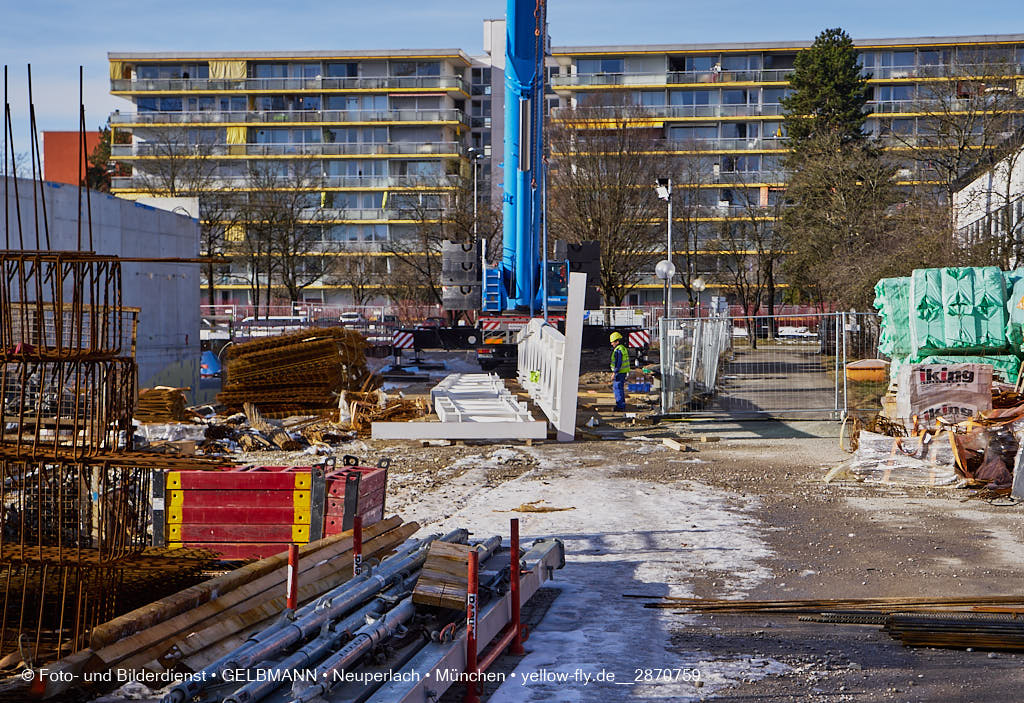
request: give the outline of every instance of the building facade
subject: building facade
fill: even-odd
[[[956,231],[963,242],[970,244],[982,242],[998,242],[997,250],[993,253],[1007,271],[1024,265],[1024,129],[999,147],[991,161],[979,165],[962,179],[954,197],[954,211]]]
[[[781,100],[789,91],[788,80],[798,52],[809,47],[811,42],[779,43],[555,47],[552,52],[560,67],[550,81],[561,102],[553,114],[555,121],[584,120],[588,127],[631,107],[630,125],[648,132],[652,144],[675,157],[676,186],[693,190],[687,201],[695,206],[674,216],[674,227],[694,226],[695,274],[706,279],[709,295],[724,287],[721,252],[710,245],[729,222],[749,219],[753,210],[772,218],[785,190],[787,177],[782,164],[786,146]],[[910,155],[919,147],[939,140],[933,132],[958,109],[953,103],[973,99],[977,110],[978,96],[957,93],[983,74],[984,100],[1005,105],[1024,95],[1024,34],[867,40],[854,40],[871,90],[865,132],[900,160],[897,176],[905,186],[936,185],[944,178],[937,165]],[[641,303],[660,299],[660,283],[651,276],[638,287],[630,302]],[[977,139],[984,144],[958,144],[964,151],[993,147],[1000,134],[986,134]],[[687,254],[674,245],[674,258]],[[683,246],[685,236],[674,240]]]
[[[307,192],[318,250],[338,259],[378,257],[388,273],[388,243],[414,235],[408,204],[474,180],[481,200],[500,201],[502,144],[504,20],[484,21],[484,55],[472,57],[459,49],[433,50],[205,54],[189,53],[110,53],[111,91],[132,104],[112,114],[112,158],[132,175],[113,178],[113,192],[123,197],[178,194],[188,170],[172,165],[183,150],[201,153],[201,192],[250,191],[253,167],[271,170],[284,178],[299,171],[316,176],[297,180],[290,187]],[[688,209],[677,207],[673,227],[694,227],[693,238],[679,236],[673,257],[682,256],[681,245],[692,248],[693,274],[706,280],[708,296],[722,292],[721,252],[708,245],[728,223],[748,218],[754,208],[764,220],[781,203],[787,178],[781,163],[786,148],[781,103],[797,53],[811,42],[786,43],[554,47],[550,53],[547,103],[553,120],[599,120],[628,104],[638,112],[631,124],[647,132],[659,150],[678,160],[676,187],[687,190]],[[1024,35],[936,37],[855,41],[872,91],[865,131],[897,154],[928,138],[928,100],[939,86],[959,85],[952,69],[989,62],[1001,66],[999,90],[1024,97]],[[217,302],[245,302],[250,294],[242,261],[214,280]],[[325,275],[304,288],[303,298],[328,302],[346,301],[345,286]],[[898,176],[908,186],[937,182],[926,162],[907,158]],[[629,300],[637,304],[661,300],[661,287],[651,271]],[[679,177],[689,163],[690,178]]]

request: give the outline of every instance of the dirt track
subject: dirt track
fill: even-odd
[[[468,524],[482,531],[503,532],[512,507],[536,498],[574,511],[521,515],[528,536],[564,536],[569,564],[560,578],[564,589],[537,630],[534,653],[518,664],[517,672],[539,667],[610,667],[631,678],[634,666],[700,667],[705,684],[635,685],[565,688],[499,689],[492,700],[632,700],[961,701],[1012,700],[1020,686],[1020,662],[1015,655],[905,648],[875,627],[804,623],[791,616],[683,615],[644,609],[641,602],[620,597],[626,592],[759,599],[930,595],[1004,595],[1018,590],[1024,546],[1021,506],[995,506],[953,489],[909,489],[821,483],[825,471],[846,456],[838,448],[838,424],[762,422],[738,424],[679,424],[639,430],[650,439],[582,442],[570,446],[547,443],[532,447],[392,447],[394,507],[433,530],[442,525]],[[696,444],[700,451],[680,453],[660,447],[660,436],[682,433],[719,437],[718,443]]]

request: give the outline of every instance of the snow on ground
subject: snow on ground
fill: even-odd
[[[519,517],[524,546],[541,537],[558,537],[566,544],[566,568],[555,572],[554,586],[563,591],[527,642],[528,653],[508,680],[491,699],[492,703],[539,701],[696,700],[735,680],[761,678],[787,669],[782,663],[767,659],[711,660],[700,652],[685,652],[686,617],[643,607],[642,601],[622,598],[627,594],[692,596],[688,581],[701,570],[721,574],[719,594],[736,598],[772,574],[762,563],[771,553],[759,535],[762,528],[749,514],[750,500],[696,483],[656,483],[613,476],[626,465],[581,467],[575,447],[547,445],[521,450],[538,460],[538,467],[517,478],[466,496],[444,519],[425,525],[424,533],[467,526],[479,539],[496,534],[507,538],[510,517]],[[547,513],[512,513],[512,508],[543,499],[545,506],[574,509]],[[562,682],[529,680],[530,674],[556,675],[560,672],[570,680]],[[699,688],[687,679],[698,669],[704,684]],[[670,645],[671,634],[682,634],[684,645],[674,648]],[[650,670],[674,670],[650,682]],[[615,682],[594,680],[602,672],[614,674]],[[460,480],[483,469],[464,472]]]

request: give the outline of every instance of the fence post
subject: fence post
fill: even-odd
[[[847,340],[847,315],[844,311],[842,314],[843,322],[843,353],[842,358],[843,406],[840,420],[844,420],[848,412],[848,393],[846,367],[848,359]]]

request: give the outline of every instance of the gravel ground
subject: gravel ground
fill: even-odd
[[[551,530],[591,522],[604,511],[625,510],[615,521],[651,533],[684,525],[692,533],[676,546],[677,573],[645,572],[641,564],[607,574],[624,581],[602,591],[609,661],[623,662],[612,646],[627,621],[646,610],[620,595],[627,592],[755,599],[893,596],[1013,595],[1021,573],[1024,539],[1020,506],[989,504],[966,491],[822,483],[825,472],[847,456],[838,447],[838,424],[804,422],[670,423],[625,431],[642,439],[579,442],[571,446],[546,443],[531,447],[507,445],[428,447],[367,442],[370,457],[377,453],[392,457],[390,507],[430,529],[470,520],[490,527],[509,515],[491,516],[480,506],[515,503],[528,486],[551,504],[573,506],[576,511],[550,514],[563,520],[547,525]],[[616,689],[616,697],[628,700],[929,701],[1014,700],[1021,681],[1017,654],[905,648],[874,626],[807,624],[792,616],[675,614],[663,610],[649,646],[673,655],[663,666],[688,666],[700,661],[708,685],[699,688],[644,686]],[[624,496],[637,491],[679,497],[680,510],[692,510],[705,498],[735,517],[705,529],[673,513],[670,502],[648,511],[643,500],[593,500],[585,488],[611,481]],[[588,635],[584,602],[587,584],[570,584],[548,613],[562,635],[573,626],[557,613],[576,613],[581,634]],[[569,562],[614,557],[618,546],[601,542],[567,546]],[[561,690],[519,700],[610,700],[608,690]],[[676,452],[660,446],[661,436],[689,438],[698,451]],[[747,551],[725,559],[714,553],[718,549]],[[543,525],[538,517],[526,515],[523,524]],[[751,540],[731,542],[740,530]],[[509,700],[503,687],[495,700]],[[694,442],[704,435],[718,442]]]

